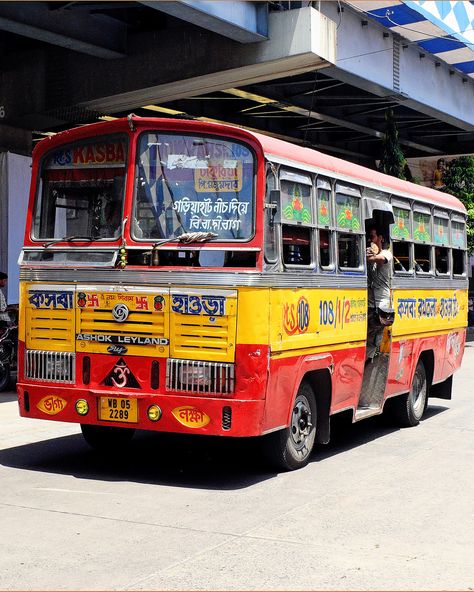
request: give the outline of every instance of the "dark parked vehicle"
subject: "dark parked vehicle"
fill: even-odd
[[[11,383],[12,374],[17,372],[17,356],[18,334],[18,328],[16,325],[8,326],[0,326],[0,392],[7,389]]]

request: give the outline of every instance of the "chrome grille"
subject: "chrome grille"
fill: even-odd
[[[168,359],[167,363],[166,378],[166,389],[172,391],[176,391],[206,395],[222,395],[234,393],[234,364],[180,359]]]
[[[27,350],[25,353],[25,378],[47,382],[69,383],[71,384],[75,382],[75,354],[71,352],[56,352],[40,350]]]

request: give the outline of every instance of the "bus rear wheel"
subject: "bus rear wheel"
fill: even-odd
[[[413,427],[419,424],[427,405],[428,386],[427,382],[426,371],[423,362],[419,360],[413,377],[412,386],[409,392],[391,400],[391,412],[394,418],[401,427]]]
[[[304,467],[308,462],[315,443],[317,414],[315,394],[309,383],[303,382],[300,386],[293,405],[290,423],[288,427],[268,435],[264,437],[264,452],[266,457],[274,467],[288,471]]]
[[[135,432],[135,428],[124,428],[108,426],[100,426],[84,424],[81,424],[81,431],[86,442],[94,449],[100,451],[113,451],[111,450],[122,448],[130,442]]]

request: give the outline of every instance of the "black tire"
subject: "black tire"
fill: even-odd
[[[428,386],[425,368],[423,362],[419,360],[413,377],[412,386],[409,393],[391,399],[389,409],[392,416],[401,427],[413,427],[419,424],[427,405],[428,395]]]
[[[130,442],[133,437],[135,432],[135,428],[126,428],[107,426],[100,426],[84,424],[81,424],[81,428],[84,439],[93,449],[100,451],[111,451],[124,448]]]
[[[304,467],[308,462],[315,443],[317,424],[317,412],[315,395],[309,383],[303,382],[298,390],[293,407],[290,425],[286,428],[263,437],[263,451],[266,458],[273,467],[287,471],[294,470]]]
[[[7,390],[10,384],[10,368],[9,364],[6,364],[0,363],[0,392]]]

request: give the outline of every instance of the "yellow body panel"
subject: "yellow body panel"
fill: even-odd
[[[282,351],[316,347],[365,340],[367,329],[367,294],[365,289],[344,290],[340,289],[272,289],[270,297],[271,319],[271,351]]]
[[[169,297],[167,292],[160,289],[151,291],[138,288],[106,290],[100,287],[91,288],[79,286],[76,293],[76,350],[85,353],[107,353],[109,348],[114,344],[126,347],[128,355],[137,355],[150,357],[167,357],[169,353]],[[117,321],[113,312],[115,307],[123,305],[128,309],[127,317],[121,321]],[[138,340],[147,345],[136,345]],[[101,342],[102,338],[111,340]],[[159,310],[155,310],[155,306],[159,306]]]
[[[125,286],[101,286],[54,284],[37,284],[32,282],[21,285],[20,320],[19,334],[29,350],[64,351],[76,351],[84,353],[120,353],[117,348],[130,355],[153,357],[167,357],[226,362],[234,362],[235,354],[237,315],[237,290],[185,287],[177,289]]]
[[[418,290],[396,289],[393,294],[393,304],[395,311],[395,320],[392,330],[393,337],[408,336],[423,333],[445,331],[465,327],[467,323],[467,290],[457,289],[446,290],[442,289]]]
[[[225,290],[187,287],[171,290],[170,335],[170,357],[177,358],[212,361],[217,362],[233,362],[235,357],[236,330],[237,318],[237,290]]]
[[[74,323],[73,294],[70,286],[53,285],[49,286],[31,284],[21,287],[21,309],[25,314],[20,316],[21,321],[19,333],[20,339],[24,339],[27,349],[36,350],[47,350],[67,352],[74,352]]]
[[[270,331],[270,288],[239,288],[238,310],[237,343],[249,345],[256,344],[268,344]]]
[[[236,344],[270,344],[272,356],[285,357],[325,351],[328,347],[338,349],[364,345],[367,331],[367,292],[363,289],[288,289],[244,287],[226,290],[211,288],[186,287],[170,290],[163,288],[77,286],[22,283],[20,287],[20,312],[19,336],[29,350],[74,351],[107,354],[111,341],[99,341],[106,335],[126,346],[128,355],[166,357],[227,362],[234,362]],[[393,292],[395,321],[390,333],[395,338],[431,335],[467,326],[467,290],[457,289],[407,290],[398,289]],[[112,311],[117,304],[127,304],[128,317],[119,323],[115,318]],[[143,344],[135,344],[138,338]]]

